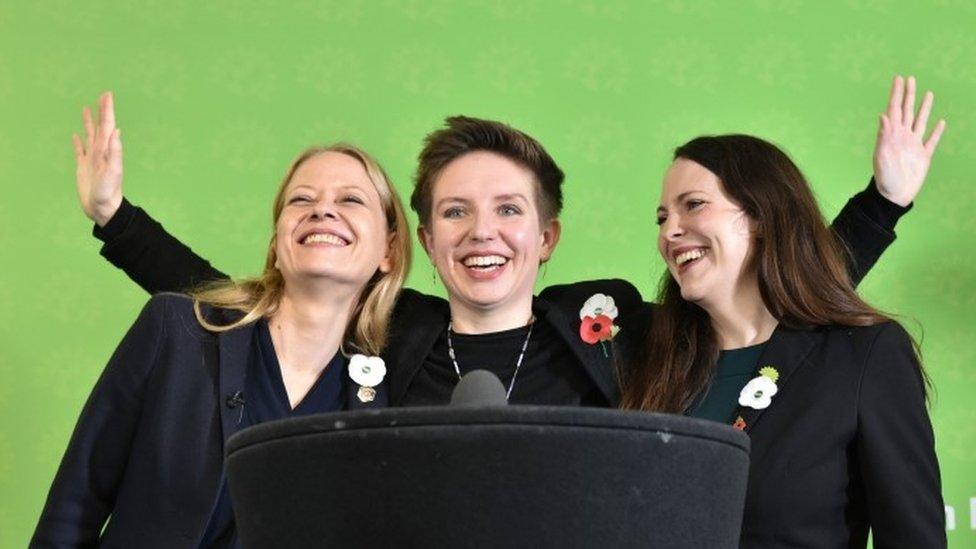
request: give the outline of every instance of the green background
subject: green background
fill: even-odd
[[[672,147],[701,133],[748,132],[773,140],[788,150],[808,176],[829,218],[869,180],[876,125],[894,73],[916,74],[922,87],[936,91],[936,114],[949,122],[927,184],[911,213],[899,225],[899,238],[861,287],[875,305],[898,314],[922,342],[925,363],[938,391],[931,410],[943,472],[945,501],[956,510],[950,546],[976,548],[976,510],[970,519],[970,498],[976,498],[976,357],[973,332],[976,279],[971,161],[975,157],[976,5],[970,0],[834,2],[792,0],[607,2],[596,0],[473,2],[463,1],[281,2],[101,2],[1,0],[0,16],[0,419],[0,548],[26,545],[80,409],[108,357],[148,296],[98,255],[90,224],[77,207],[70,133],[80,130],[80,110],[103,90],[114,89],[124,144],[126,194],[221,269],[238,276],[259,272],[269,234],[270,199],[289,161],[308,144],[351,139],[379,157],[406,198],[421,138],[448,115],[461,113],[507,121],[540,139],[568,174],[563,239],[541,284],[610,276],[627,278],[649,296],[663,267],[654,250],[653,207]],[[409,285],[424,291],[441,292],[419,248]]]

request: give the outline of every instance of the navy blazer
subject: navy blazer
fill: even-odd
[[[253,338],[254,323],[222,333],[208,332],[197,323],[190,297],[174,294],[159,294],[151,298],[114,353],[86,403],[55,478],[30,547],[95,546],[158,548],[196,547],[205,532],[223,476],[224,441],[239,429],[242,412],[239,396],[244,390],[246,366]],[[348,400],[350,408],[384,407],[388,401],[385,383],[377,387],[376,400],[364,404],[355,396],[359,386],[350,382]],[[239,312],[217,309],[204,309],[208,319],[225,325],[241,317]]]
[[[767,409],[738,408],[737,415],[751,439],[750,468],[741,543],[746,548],[808,547],[827,548],[865,547],[869,527],[875,548],[938,548],[946,545],[943,501],[933,433],[926,409],[923,380],[909,335],[895,322],[863,327],[830,326],[807,330],[778,327],[764,349],[758,366],[772,366],[779,372],[778,389]]]

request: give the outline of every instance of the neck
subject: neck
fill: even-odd
[[[502,331],[526,326],[532,318],[532,295],[526,297],[504,308],[491,308],[491,309],[472,307],[454,300],[450,300],[451,320],[454,332],[464,334],[482,334]]]
[[[748,285],[737,288],[735,292],[723,299],[700,304],[708,313],[721,350],[741,348],[765,342],[770,338],[778,323],[762,300],[757,281]]]
[[[284,294],[277,310],[269,319],[269,326],[277,357],[283,371],[321,372],[328,364],[342,343],[346,328],[358,298],[358,293],[335,284],[328,288],[305,288],[286,285]]]

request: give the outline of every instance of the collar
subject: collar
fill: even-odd
[[[780,324],[774,331],[772,336],[760,356],[755,375],[759,375],[758,370],[769,365],[779,372],[779,377],[776,383],[778,390],[770,405],[764,409],[755,409],[739,405],[734,416],[745,421],[744,431],[751,432],[765,412],[777,406],[777,399],[781,398],[794,373],[805,363],[807,357],[813,349],[818,338],[818,332],[814,329],[793,329]]]
[[[395,406],[401,402],[411,382],[420,369],[440,334],[445,330],[450,319],[449,302],[440,298],[424,295],[412,290],[404,290],[398,303],[395,323],[398,328],[391,336],[384,356],[390,369],[389,381],[389,403]],[[619,405],[619,391],[613,366],[612,346],[607,345],[607,356],[599,345],[587,345],[579,336],[580,319],[577,314],[570,315],[545,299],[534,296],[532,308],[537,320],[549,323],[578,360],[612,406]],[[574,304],[577,310],[582,303]]]

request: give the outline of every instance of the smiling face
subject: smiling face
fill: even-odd
[[[559,224],[557,220],[540,220],[537,195],[537,183],[531,171],[501,155],[485,151],[476,151],[461,156],[447,164],[434,182],[430,221],[418,233],[446,288],[453,306],[461,306],[473,311],[508,311],[515,315],[530,314],[533,291],[540,263],[548,259],[559,238]]]
[[[754,245],[755,223],[740,207],[729,198],[717,176],[696,162],[678,157],[665,174],[660,205],[657,212],[659,227],[658,248],[672,275],[680,286],[683,299],[705,306],[720,300],[730,300],[742,285],[758,281],[755,269],[750,269]]]
[[[391,267],[387,221],[379,195],[361,162],[343,153],[328,151],[311,156],[295,170],[282,195],[282,208],[276,224],[275,249],[277,259],[275,265],[281,273],[286,285],[322,279],[363,287],[377,271],[388,272]]]

